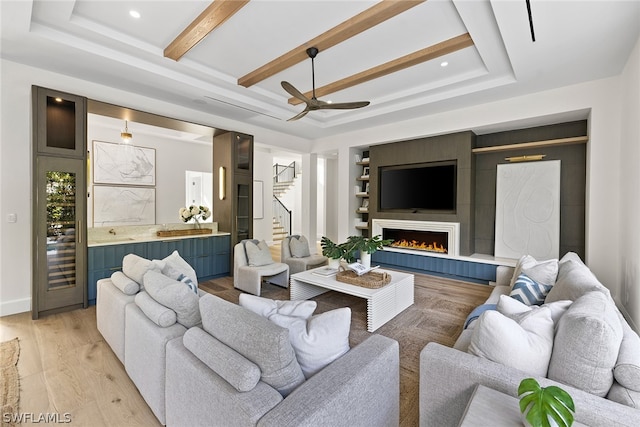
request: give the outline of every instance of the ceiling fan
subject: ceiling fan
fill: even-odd
[[[304,110],[292,118],[288,119],[288,121],[292,121],[297,120],[303,117],[310,111],[325,109],[355,109],[364,107],[370,105],[369,101],[348,102],[340,103],[331,103],[316,99],[315,90],[315,80],[314,59],[319,52],[316,47],[311,47],[306,50],[307,55],[312,59],[312,99],[308,98],[298,90],[291,84],[285,81],[281,82],[282,87],[292,96],[306,103],[306,106]]]

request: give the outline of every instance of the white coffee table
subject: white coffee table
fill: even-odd
[[[367,288],[337,281],[335,275],[326,277],[313,274],[314,269],[290,275],[290,300],[306,300],[331,290],[366,299],[367,303],[367,331],[373,332],[414,303],[414,275],[406,273],[376,269],[379,273],[385,271],[391,275],[391,282],[383,287],[376,289]]]

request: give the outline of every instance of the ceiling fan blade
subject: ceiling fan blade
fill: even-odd
[[[307,106],[304,110],[295,116],[287,120],[288,121],[294,121],[299,119],[303,117],[310,111],[308,107]]]
[[[291,84],[285,81],[281,81],[281,85],[285,91],[286,91],[291,95],[296,98],[299,99],[308,104],[310,100],[309,98],[308,98],[298,90]]]
[[[318,106],[318,109],[355,109],[365,107],[371,103],[368,101],[358,101],[360,102],[355,102],[333,103],[328,103],[324,102]]]

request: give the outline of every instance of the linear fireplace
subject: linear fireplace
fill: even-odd
[[[372,229],[373,235],[380,235],[385,239],[391,239],[395,242],[384,250],[407,252],[407,250],[413,253],[427,255],[436,253],[457,256],[459,255],[459,223],[449,222],[373,219],[372,222]]]

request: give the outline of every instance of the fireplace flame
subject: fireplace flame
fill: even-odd
[[[440,253],[447,253],[447,249],[441,244],[439,245],[435,242],[431,243],[421,242],[414,240],[409,241],[405,239],[395,241],[389,246],[396,247],[412,249],[421,250]]]

